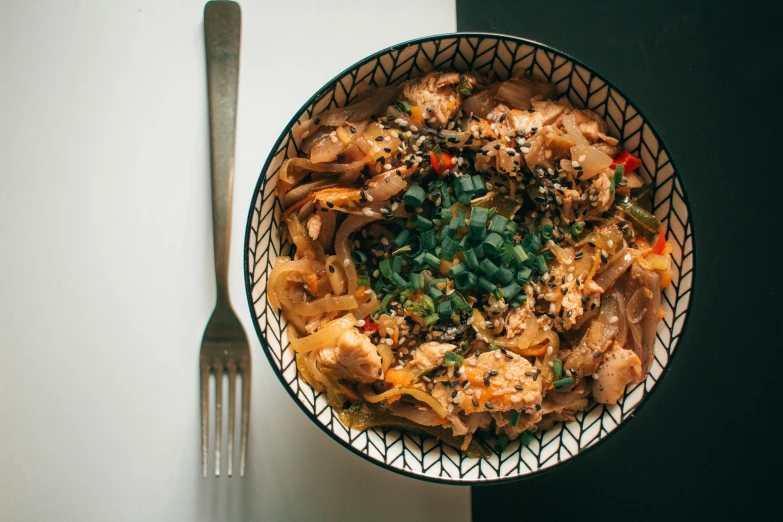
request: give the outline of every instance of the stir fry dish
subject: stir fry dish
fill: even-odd
[[[344,424],[357,429],[385,426],[431,434],[471,456],[485,456],[517,439],[527,444],[533,433],[571,419],[594,403],[615,404],[630,384],[642,382],[650,372],[657,326],[663,315],[660,292],[671,282],[670,244],[651,210],[650,188],[637,173],[643,162],[622,149],[599,114],[573,107],[567,98],[558,98],[553,86],[529,76],[497,81],[477,74],[434,71],[401,84],[367,89],[349,106],[327,110],[299,128],[300,155],[282,163],[277,186],[286,225],[282,230],[296,247],[294,257],[279,257],[268,278],[267,297],[273,307],[281,310],[289,325],[287,332],[301,379],[326,396]]]

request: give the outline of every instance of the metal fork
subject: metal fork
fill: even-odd
[[[244,331],[231,306],[228,288],[228,273],[234,166],[237,96],[241,16],[239,4],[231,1],[210,1],[205,5],[204,20],[208,85],[210,137],[213,231],[217,295],[216,305],[203,336],[200,354],[202,466],[203,476],[207,477],[208,429],[209,406],[208,401],[210,372],[214,371],[216,388],[215,441],[215,475],[219,477],[221,466],[221,447],[223,382],[224,370],[229,374],[229,416],[227,449],[228,457],[227,475],[232,477],[237,373],[242,377],[242,393],[240,476],[244,476],[247,446],[251,376],[251,363],[249,345]]]

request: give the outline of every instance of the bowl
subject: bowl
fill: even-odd
[[[599,443],[632,418],[663,376],[671,361],[686,323],[693,285],[694,237],[686,192],[674,163],[660,137],[641,111],[618,89],[598,73],[567,54],[540,43],[516,37],[495,34],[463,33],[433,36],[401,43],[367,57],[345,70],[317,91],[293,117],[280,135],[261,172],[250,206],[245,239],[245,272],[247,297],[259,341],[282,385],[310,419],[336,441],[363,458],[395,472],[417,478],[446,483],[473,484],[513,480],[556,467]],[[653,365],[645,382],[628,388],[617,405],[594,405],[571,422],[559,423],[522,446],[518,440],[510,443],[503,452],[488,459],[469,458],[434,438],[392,429],[372,429],[362,432],[346,429],[326,401],[325,394],[318,394],[299,375],[285,335],[285,321],[265,300],[266,279],[278,255],[287,255],[292,247],[278,238],[281,208],[274,191],[282,161],[297,154],[299,144],[294,136],[296,127],[326,109],[347,104],[355,96],[358,83],[367,82],[380,86],[421,75],[430,67],[437,69],[475,70],[486,75],[491,70],[500,80],[522,71],[547,79],[577,107],[590,109],[605,117],[611,135],[620,138],[625,149],[642,159],[641,175],[653,188],[653,212],[663,224],[672,243],[673,280],[661,299],[666,314],[658,326]]]

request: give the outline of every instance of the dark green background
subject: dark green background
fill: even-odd
[[[638,105],[666,142],[684,180],[695,227],[695,289],[690,319],[669,372],[634,419],[596,448],[554,471],[505,485],[477,487],[472,489],[474,521],[566,519],[570,520],[753,519],[765,514],[780,521],[781,454],[779,428],[782,413],[783,351],[779,330],[783,323],[781,297],[783,182],[781,76],[783,20],[780,3],[668,1],[658,2],[600,1],[457,1],[457,30],[499,32],[538,40],[570,54],[606,76]]]

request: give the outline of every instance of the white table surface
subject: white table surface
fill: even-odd
[[[252,340],[254,371],[249,461],[247,478],[200,478],[197,358],[200,339],[214,300],[207,137],[206,88],[200,1],[0,0],[0,373],[0,521],[382,520],[470,520],[468,488],[440,486],[400,476],[368,463],[338,445],[309,421],[280,386],[255,338],[245,298],[240,266],[246,213],[259,169],[283,125],[312,92],[342,69],[371,52],[408,38],[455,30],[454,0],[244,2],[231,278],[233,301]]]

